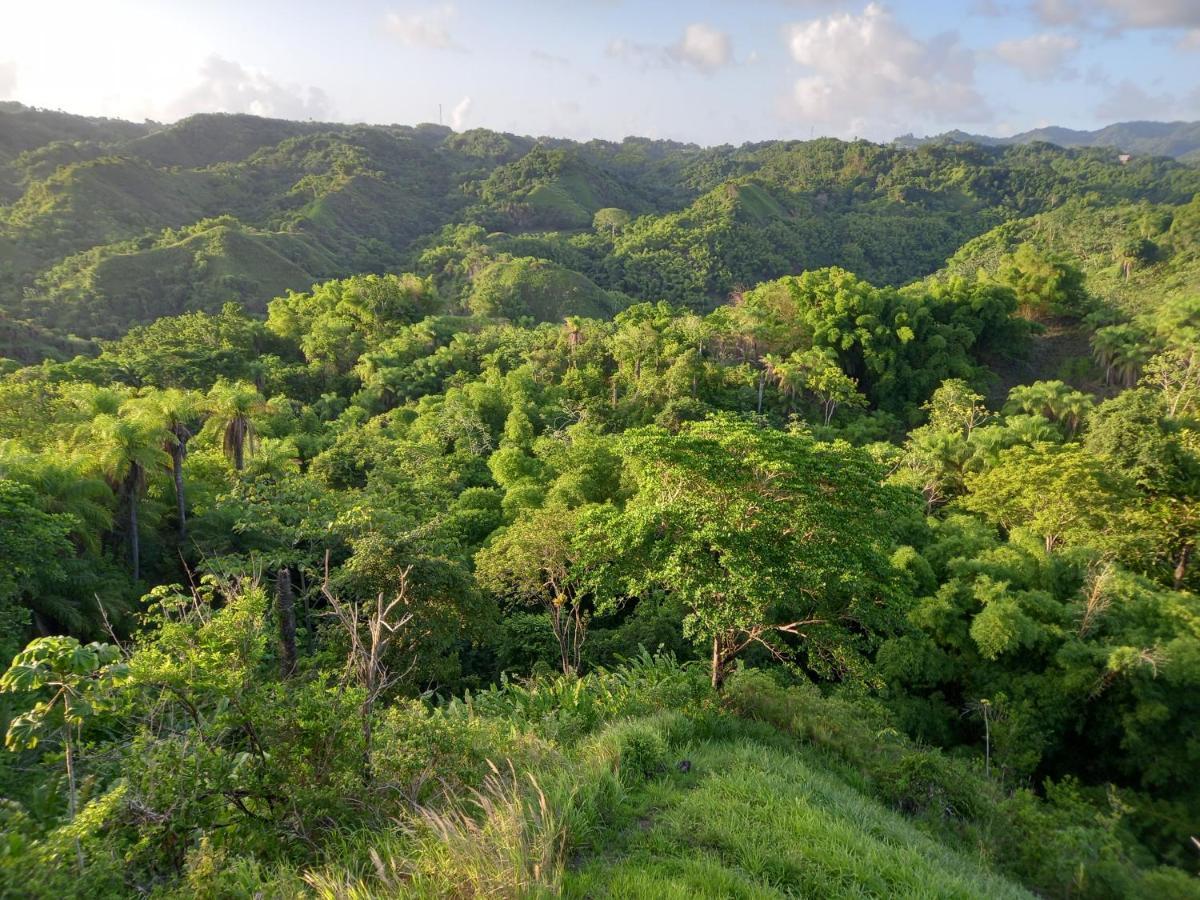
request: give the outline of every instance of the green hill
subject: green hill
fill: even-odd
[[[112,335],[153,316],[213,307],[216,297],[209,277],[187,298],[170,286],[161,305],[146,297],[156,283],[180,285],[178,254],[162,254],[167,272],[149,279],[134,273],[163,229],[181,229],[220,215],[234,218],[249,232],[280,235],[270,249],[311,276],[406,269],[440,242],[443,227],[455,223],[502,235],[512,255],[548,258],[600,286],[637,297],[706,306],[753,282],[827,265],[848,267],[879,283],[901,284],[934,273],[962,244],[998,226],[1052,210],[1083,194],[1096,206],[1187,202],[1200,186],[1200,171],[1163,159],[1140,158],[1123,166],[1106,150],[930,144],[911,149],[835,140],[783,141],[711,148],[634,138],[622,142],[542,140],[476,129],[459,135],[441,126],[361,126],[289,122],[242,115],[200,115],[164,127],[86,119],[8,105],[0,164],[0,308],[17,317],[34,315],[44,324]],[[214,267],[253,307],[278,285],[292,286],[299,276],[267,254],[262,261],[233,240],[228,258]],[[591,227],[597,210],[614,208],[633,217],[629,225],[597,232]],[[102,278],[62,277],[85,266],[81,259],[135,257],[107,264]],[[103,309],[101,318],[51,313],[57,305]],[[110,289],[134,285],[128,302]]]
[[[302,290],[341,268],[328,252],[302,234],[265,232],[244,227],[234,219],[203,220],[188,228],[166,232],[157,240],[104,245],[68,258],[45,274],[38,283],[42,293],[28,304],[28,313],[64,332],[117,337],[107,324],[119,318],[134,324],[147,324],[160,317],[196,310],[215,312],[232,299],[254,313],[265,313],[267,301],[290,290]]]
[[[1132,121],[1112,124],[1093,131],[1077,130],[1054,126],[1039,128],[1006,137],[994,137],[955,131],[923,138],[906,135],[896,139],[899,146],[912,147],[927,143],[970,143],[999,146],[1047,142],[1064,148],[1087,147],[1111,148],[1140,156],[1166,156],[1185,160],[1200,153],[1200,122],[1169,122]]]
[[[593,318],[608,318],[628,304],[628,299],[601,289],[585,276],[544,259],[522,257],[492,263],[477,274],[466,303],[475,315],[512,318],[530,317],[537,321],[557,322],[568,316],[581,316]]]
[[[1103,207],[1079,201],[1024,219],[1010,221],[966,243],[949,258],[946,268],[949,273],[971,275],[980,268],[994,272],[1001,258],[1024,243],[1071,260],[1084,271],[1088,291],[1113,308],[1131,316],[1151,311],[1172,297],[1200,291],[1200,198],[1184,204],[1121,204]]]

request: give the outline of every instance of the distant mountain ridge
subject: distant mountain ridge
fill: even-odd
[[[996,137],[955,130],[927,137],[916,137],[910,133],[897,138],[894,143],[899,146],[911,148],[930,143],[972,143],[991,146],[1004,146],[1037,142],[1047,142],[1066,148],[1093,147],[1109,147],[1135,155],[1150,156],[1165,156],[1191,162],[1200,162],[1200,122],[1173,122],[1132,121],[1115,123],[1093,131],[1076,130],[1058,126],[1049,126],[1023,132],[1007,137]]]
[[[757,282],[824,266],[841,266],[874,283],[898,286],[938,271],[963,244],[1009,221],[1039,215],[1080,197],[1095,205],[1188,204],[1200,190],[1200,168],[1138,150],[1126,165],[1112,148],[929,143],[913,148],[828,138],[708,147],[631,137],[619,142],[539,138],[475,129],[458,133],[441,125],[354,125],[267,119],[248,115],[202,114],[168,125],[122,122],[0,103],[0,316],[18,325],[0,329],[0,357],[37,360],[42,347],[63,355],[75,350],[71,337],[116,338],[133,326],[191,310],[217,311],[230,300],[261,316],[271,298],[331,278],[366,272],[410,272],[433,279],[451,301],[542,319],[648,298],[703,309]]]

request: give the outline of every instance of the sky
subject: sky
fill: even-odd
[[[459,130],[481,127],[532,135],[618,139],[631,134],[709,144],[824,135],[888,140],[908,132],[924,135],[956,128],[1001,136],[1049,124],[1088,129],[1128,119],[1200,120],[1200,0],[640,0],[341,0],[87,0],[0,0],[0,98],[82,114],[167,122],[198,112],[246,112],[283,118],[380,123],[442,122]]]

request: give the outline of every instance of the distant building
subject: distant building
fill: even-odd
[[[1120,164],[1126,164],[1132,159],[1132,155],[1127,153],[1123,153],[1118,156]]]

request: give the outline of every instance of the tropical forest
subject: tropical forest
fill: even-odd
[[[709,897],[1200,898],[1200,129],[1180,125],[1171,141],[1134,123],[1100,142],[988,141],[964,134],[883,143],[830,137],[712,145],[646,138],[574,140],[443,125],[358,125],[232,113],[196,113],[168,125],[89,116],[0,102],[0,732],[0,896],[40,898]]]

